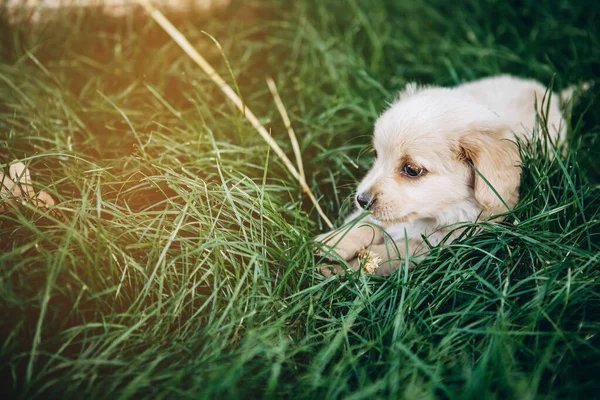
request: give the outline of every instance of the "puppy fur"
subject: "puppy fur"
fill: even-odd
[[[535,101],[537,97],[538,114],[545,117],[552,142],[559,144],[564,142],[565,128],[559,104],[569,99],[552,94],[550,103],[541,101],[550,94],[540,82],[503,75],[479,80],[452,88],[407,86],[394,103],[376,120],[373,141],[377,156],[373,166],[359,185],[357,191],[357,209],[346,220],[350,228],[333,231],[317,237],[317,241],[324,244],[320,254],[331,259],[333,251],[349,263],[352,268],[357,269],[356,252],[367,247],[385,260],[376,273],[387,276],[408,256],[425,255],[428,250],[424,237],[432,245],[437,245],[452,231],[446,242],[450,242],[462,233],[455,225],[493,218],[497,220],[518,203],[521,167],[519,151],[515,139],[528,140],[532,138],[536,118]],[[364,212],[363,208],[372,212],[360,222],[355,219]],[[330,269],[321,269],[325,275],[330,275]],[[573,90],[566,90],[564,95],[569,97]],[[335,272],[343,273],[342,267],[336,267]],[[397,246],[388,246],[393,241]]]

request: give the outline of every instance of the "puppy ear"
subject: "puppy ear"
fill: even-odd
[[[483,208],[482,217],[488,217],[504,213],[515,206],[519,198],[520,175],[521,171],[520,162],[520,155],[518,147],[514,140],[514,136],[507,129],[500,131],[478,131],[469,133],[460,139],[459,148],[459,156],[463,161],[468,162],[474,166],[474,182],[473,186],[475,198]]]

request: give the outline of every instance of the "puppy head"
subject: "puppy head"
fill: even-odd
[[[506,212],[508,207],[513,207],[518,200],[518,190],[520,179],[519,154],[508,125],[488,109],[453,89],[431,88],[419,90],[412,86],[375,122],[374,145],[377,155],[373,166],[358,187],[356,200],[359,208],[370,209],[374,218],[386,226],[423,219],[432,219],[441,224],[448,224],[464,221],[474,221],[480,213],[485,217]]]

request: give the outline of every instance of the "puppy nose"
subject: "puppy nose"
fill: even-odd
[[[360,207],[364,209],[364,210],[368,210],[372,207],[375,202],[375,199],[370,196],[369,194],[363,192],[358,194],[356,199]]]

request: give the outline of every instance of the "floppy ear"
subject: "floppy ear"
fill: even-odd
[[[517,204],[519,197],[520,175],[521,171],[520,162],[520,154],[513,135],[506,129],[501,131],[476,131],[467,134],[460,139],[459,146],[459,156],[474,166],[474,189],[475,199],[483,207],[482,217],[488,217],[506,212]],[[481,176],[485,177],[484,181]]]

